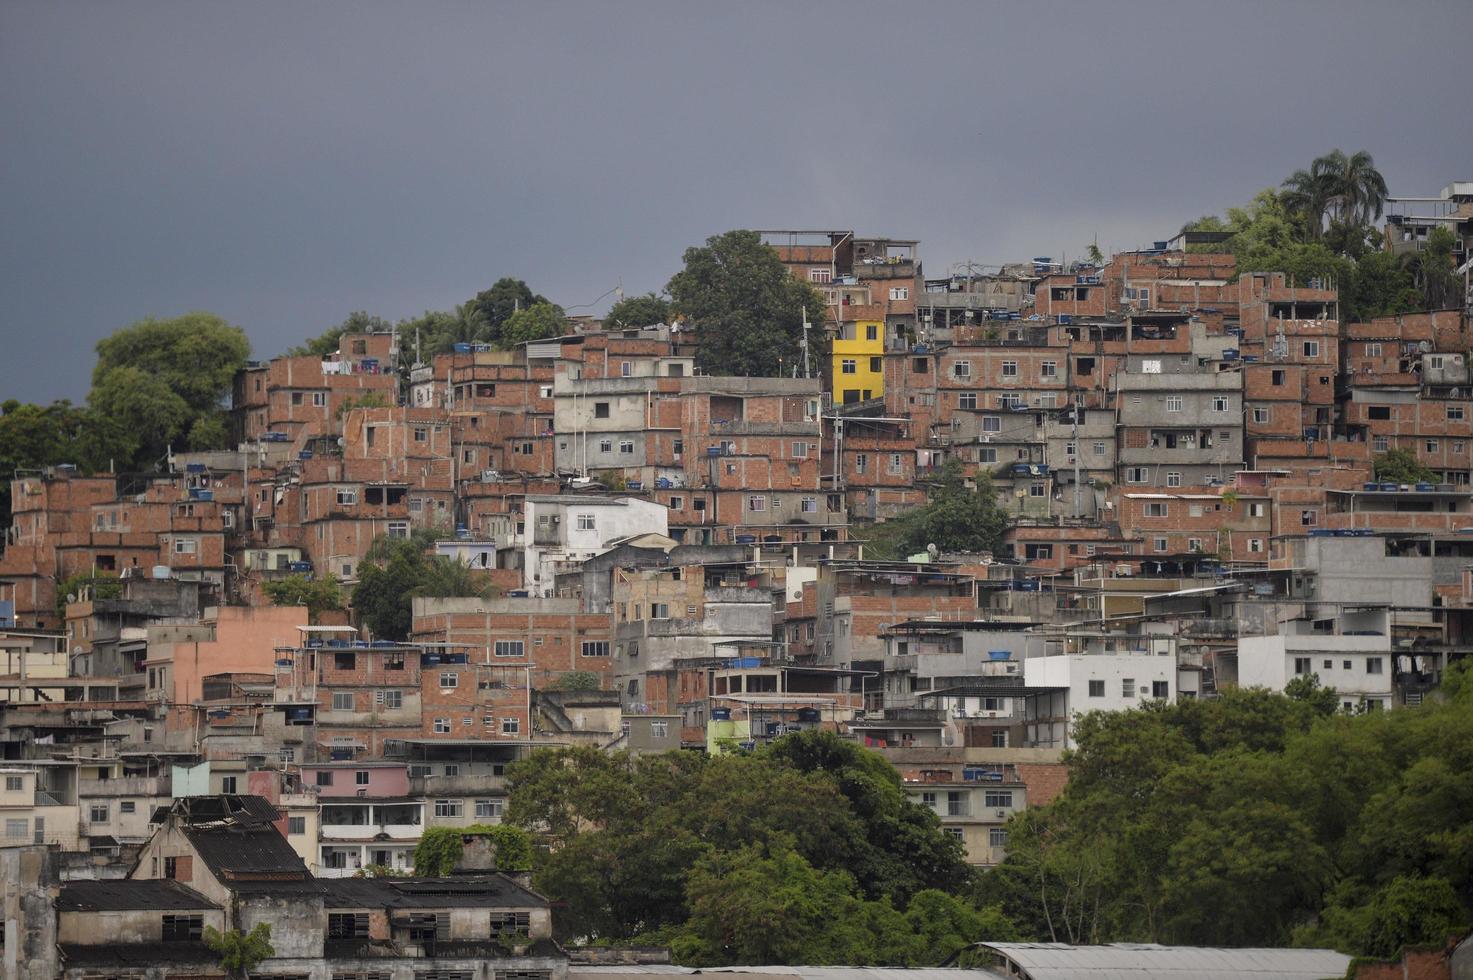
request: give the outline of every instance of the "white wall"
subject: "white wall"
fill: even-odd
[[[1239,684],[1244,687],[1259,686],[1281,691],[1294,676],[1294,659],[1305,657],[1310,658],[1310,672],[1318,675],[1321,685],[1357,699],[1364,697],[1385,698],[1390,707],[1392,662],[1388,636],[1296,634],[1262,637],[1239,638]],[[1367,660],[1379,657],[1381,672],[1373,674],[1366,672]]]

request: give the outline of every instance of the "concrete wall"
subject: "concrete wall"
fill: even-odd
[[[50,980],[57,975],[57,925],[52,903],[60,892],[54,856],[44,846],[0,847],[0,926],[4,931],[3,957],[0,961],[0,975],[17,980]]]

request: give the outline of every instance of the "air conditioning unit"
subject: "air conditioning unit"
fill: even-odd
[[[1008,810],[1004,809],[999,809],[995,811],[995,817],[1005,819],[1010,815]]]

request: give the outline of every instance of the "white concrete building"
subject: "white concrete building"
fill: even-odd
[[[1261,686],[1281,692],[1295,676],[1317,675],[1321,685],[1335,689],[1339,694],[1342,708],[1347,711],[1388,709],[1393,705],[1390,638],[1384,634],[1339,635],[1319,633],[1302,633],[1240,638],[1238,642],[1238,679],[1241,687]]]
[[[1027,725],[1028,745],[1073,747],[1073,723],[1076,716],[1095,710],[1115,711],[1135,708],[1152,699],[1175,701],[1178,694],[1178,671],[1176,658],[1163,643],[1160,652],[1123,652],[1111,654],[1063,654],[1029,658],[1024,661],[1024,683],[1028,688],[1062,688],[1064,695],[1064,712],[1039,714],[1029,719]]]
[[[668,533],[668,508],[661,504],[637,498],[587,495],[529,495],[525,501],[524,564],[524,584],[533,598],[551,594],[558,571],[607,551],[625,538],[648,533],[664,535]]]

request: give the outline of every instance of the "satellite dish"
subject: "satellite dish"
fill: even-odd
[[[76,603],[78,600],[76,593],[69,593],[66,598],[68,603]]]

